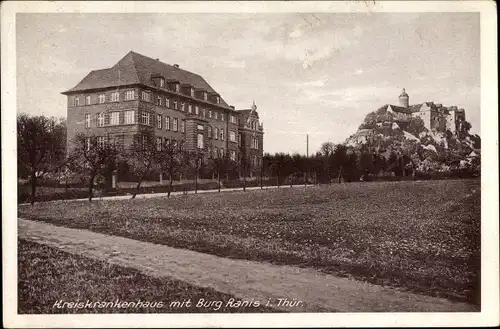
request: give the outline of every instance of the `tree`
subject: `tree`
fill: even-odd
[[[52,172],[64,166],[65,162],[65,154],[66,128],[64,122],[53,117],[37,116],[30,116],[26,114],[20,114],[17,118],[17,140],[18,146],[17,150],[18,162],[29,174],[31,187],[31,204],[34,204],[36,197],[36,191],[38,179],[42,177],[47,173]]]
[[[328,179],[329,184],[330,183],[332,179],[332,175],[334,166],[332,157],[334,153],[336,147],[334,146],[336,145],[331,142],[326,142],[321,145],[320,149],[321,155],[322,153],[323,165],[323,172],[327,175]]]
[[[154,164],[158,162],[158,158],[162,144],[158,145],[155,143],[154,136],[149,134],[135,136],[133,143],[128,153],[129,163],[131,172],[138,178],[136,188],[131,198],[133,200],[140,191],[140,187],[145,177],[151,173],[154,167]]]
[[[341,183],[344,179],[345,169],[348,163],[347,148],[345,145],[340,144],[336,146],[332,155],[332,160],[335,165],[338,166],[338,182]]]
[[[114,140],[110,141],[102,136],[87,135],[83,134],[78,134],[75,139],[74,146],[71,152],[71,157],[75,160],[70,163],[73,170],[82,173],[88,180],[88,199],[90,203],[92,201],[94,185],[96,177],[100,174],[102,175],[105,171],[111,167],[114,167],[117,161],[123,153],[123,151],[120,146],[116,145]]]
[[[419,117],[416,117],[411,119],[407,127],[406,128],[407,131],[417,137],[419,137],[420,133],[427,131],[427,129],[423,120]]]
[[[246,178],[249,167],[250,167],[249,164],[247,157],[243,155],[243,156],[240,157],[239,168],[240,166],[240,176],[244,177],[243,178],[243,191],[246,191]]]
[[[225,158],[215,157],[211,157],[209,160],[209,164],[211,167],[217,178],[218,186],[218,192],[220,192],[221,186],[221,175],[224,171],[226,160]]]
[[[180,168],[182,167],[183,159],[183,141],[175,143],[165,143],[160,151],[158,152],[157,161],[160,167],[160,170],[167,173],[169,178],[168,191],[167,198],[169,198],[171,194],[172,187],[174,175],[180,172]]]

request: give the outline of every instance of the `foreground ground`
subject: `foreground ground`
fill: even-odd
[[[315,268],[340,276],[346,276],[382,285],[396,287],[420,293],[479,304],[480,250],[480,180],[455,180],[444,181],[358,183],[301,189],[289,189],[192,196],[169,199],[161,198],[157,199],[95,202],[39,204],[32,207],[20,207],[19,214],[22,218],[45,221],[57,225],[79,228],[223,256]]]
[[[259,306],[264,305],[285,312],[377,312],[381,311],[402,312],[463,312],[478,311],[479,307],[475,305],[407,292],[324,273],[314,269],[283,265],[274,265],[270,263],[226,258],[199,252],[89,231],[58,226],[38,221],[19,219],[18,224],[19,238],[57,248],[66,252],[138,270],[150,277],[176,279],[198,287],[210,288],[233,296],[237,299],[252,303],[258,300]],[[42,266],[33,268],[36,273],[45,270]],[[229,300],[226,305],[230,307],[240,307]],[[112,289],[121,289],[118,285]],[[126,287],[132,288],[133,284]],[[194,304],[196,299],[192,298]]]
[[[19,271],[18,282],[18,313],[23,314],[78,313],[128,313],[211,312],[268,312],[274,310],[263,307],[226,307],[228,301],[234,297],[208,288],[200,288],[175,279],[165,278],[155,278],[142,274],[137,270],[110,264],[104,261],[99,261],[76,255],[70,254],[55,248],[24,240],[20,240],[18,244],[18,267]],[[221,308],[217,309],[217,305],[194,307],[174,307],[170,304],[175,301],[183,301],[189,299],[194,303],[201,299],[221,302]],[[79,301],[84,303],[83,308],[73,308],[63,307],[62,303],[56,304],[57,301],[68,302],[75,302]],[[84,306],[87,301],[92,302],[113,302],[113,306],[99,307]],[[131,302],[136,304],[125,305],[121,302]]]

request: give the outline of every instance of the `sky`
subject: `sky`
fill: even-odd
[[[480,31],[479,13],[377,13],[360,13],[160,14],[17,14],[16,26],[17,76],[17,110],[24,113],[62,117],[66,116],[66,97],[59,93],[73,87],[92,70],[111,67],[131,50],[199,74],[231,105],[239,109],[248,109],[254,100],[264,129],[264,152],[306,153],[306,134],[309,134],[309,153],[317,152],[323,142],[340,143],[356,131],[366,115],[385,104],[396,104],[402,88],[406,88],[411,104],[427,101],[466,108],[466,118],[472,125],[472,133],[480,133]]]

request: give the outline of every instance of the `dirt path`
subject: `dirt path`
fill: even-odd
[[[315,311],[345,312],[412,311],[426,312],[471,311],[479,311],[478,306],[461,303],[457,303],[442,299],[399,291],[345,278],[341,278],[319,272],[312,269],[306,269],[290,266],[281,266],[251,261],[229,259],[187,250],[175,248],[82,230],[54,226],[46,223],[19,219],[19,238],[33,241],[55,247],[73,253],[123,266],[139,269],[146,274],[157,277],[168,276],[202,287],[209,287],[245,300],[259,300],[265,304],[270,297],[273,307],[292,312]],[[280,298],[302,302],[293,307],[278,304]]]

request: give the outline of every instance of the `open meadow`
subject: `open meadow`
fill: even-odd
[[[19,290],[18,312],[21,314],[80,313],[167,313],[192,312],[196,313],[223,312],[278,312],[265,306],[253,307],[226,307],[233,297],[209,288],[201,288],[178,280],[167,278],[157,278],[142,274],[140,271],[68,253],[55,248],[28,241],[20,240],[18,244]],[[196,304],[200,299],[221,301],[219,307],[179,307],[171,306],[180,301],[190,300]],[[89,305],[77,308],[62,307],[63,301],[70,302],[105,302],[120,303],[120,307],[89,307]]]
[[[56,225],[78,228],[212,254],[220,256],[315,268],[325,272],[419,293],[479,304],[480,252],[480,179],[463,180],[354,183],[302,188],[203,194],[176,197],[112,201],[40,203],[33,206],[19,206],[19,216],[26,219],[43,221]]]

